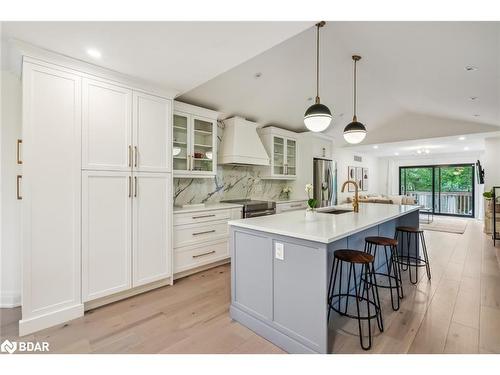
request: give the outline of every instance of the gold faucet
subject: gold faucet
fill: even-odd
[[[353,184],[355,188],[355,195],[352,203],[353,207],[353,211],[357,213],[358,211],[359,213],[359,198],[358,193],[359,187],[357,183],[355,181],[351,180],[348,180],[344,182],[341,189],[341,192],[344,192],[345,188],[348,184]]]

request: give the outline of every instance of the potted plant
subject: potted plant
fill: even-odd
[[[306,184],[305,188],[308,198],[307,205],[308,203],[308,208],[306,209],[305,218],[310,221],[315,219],[316,215],[317,199],[316,199],[312,197],[313,193],[313,185],[311,184]]]
[[[493,204],[492,200],[493,196],[493,191],[491,190],[492,191],[487,191],[483,193],[483,196],[485,200],[484,214],[485,218],[484,223],[484,231],[487,235],[492,233],[492,221],[491,223],[493,212]]]
[[[292,191],[291,187],[287,186],[286,186],[284,187],[283,187],[281,192],[281,196],[284,200],[288,200],[290,199],[290,195]]]

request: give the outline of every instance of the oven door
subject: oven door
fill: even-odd
[[[255,211],[245,212],[244,218],[248,218],[271,215],[275,214],[275,210],[274,208],[272,209],[261,210]]]

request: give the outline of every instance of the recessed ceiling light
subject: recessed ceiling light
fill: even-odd
[[[465,140],[467,138],[464,136],[460,136],[458,139],[461,141]]]
[[[479,98],[476,96],[472,96],[468,98],[470,99],[468,100],[475,101]]]
[[[311,101],[314,99],[312,97],[308,97],[307,100],[307,101]]]
[[[102,58],[101,57],[101,52],[96,49],[92,48],[90,48],[86,50],[87,54],[93,58],[98,59]]]
[[[394,154],[395,156],[399,156],[399,152],[395,152]]]
[[[260,72],[256,72],[258,73],[255,73],[254,77],[257,79],[261,77],[262,75],[262,73]]]
[[[469,72],[471,71],[475,71],[479,69],[475,66],[469,65],[464,68],[464,69]]]
[[[418,149],[420,150],[417,150],[417,153],[420,154],[422,153],[422,150]]]
[[[473,114],[474,117],[480,117],[480,114]]]
[[[464,150],[467,151],[469,150],[469,147],[465,146],[467,147],[464,147]]]
[[[425,151],[426,154],[429,154],[430,152],[429,148],[428,150],[427,148]]]
[[[374,145],[373,148],[373,149],[377,149],[380,147],[378,145]]]

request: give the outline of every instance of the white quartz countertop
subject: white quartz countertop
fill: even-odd
[[[306,221],[305,216],[305,210],[292,211],[279,214],[259,217],[229,221],[230,226],[245,228],[307,240],[325,243],[329,243],[404,215],[411,212],[418,210],[419,206],[405,205],[377,204],[360,204],[358,213],[351,212],[339,214],[322,213],[321,210],[325,210],[329,208],[322,208],[316,213],[317,217],[314,221]],[[352,210],[352,205],[348,204],[331,207],[340,210]]]
[[[173,210],[174,214],[177,213],[183,213],[200,212],[205,211],[216,210],[236,208],[240,208],[243,206],[239,204],[227,203],[212,203],[210,204],[205,204],[204,206],[198,205],[193,205],[189,207],[174,206]]]

